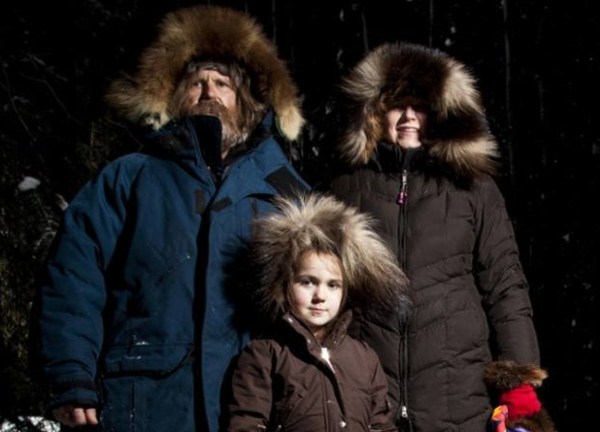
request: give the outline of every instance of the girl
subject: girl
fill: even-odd
[[[406,296],[407,282],[395,259],[371,228],[367,217],[329,197],[312,195],[296,200],[279,200],[278,206],[281,212],[257,221],[255,230],[253,263],[258,266],[260,283],[252,302],[273,324],[267,334],[251,342],[242,353],[234,371],[228,431],[266,430],[301,431],[375,430],[395,431],[387,399],[387,381],[377,357],[369,346],[349,336],[347,332],[353,313],[373,319],[386,311],[400,313],[404,322],[410,305]]]

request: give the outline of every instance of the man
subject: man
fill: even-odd
[[[156,40],[142,53],[135,75],[117,79],[109,88],[106,101],[120,116],[149,130],[144,136],[144,151],[124,156],[109,164],[79,192],[66,211],[35,304],[33,321],[41,370],[50,387],[50,412],[65,426],[99,425],[100,430],[215,431],[220,427],[220,390],[231,362],[248,340],[247,323],[237,319],[235,289],[228,282],[249,233],[252,218],[274,210],[272,198],[308,188],[284,155],[276,138],[295,139],[303,123],[296,88],[275,48],[251,17],[225,8],[200,6],[177,10],[165,16]]]

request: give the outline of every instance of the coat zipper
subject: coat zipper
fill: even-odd
[[[400,189],[396,199],[396,203],[399,205],[404,205],[406,202],[408,197],[407,188],[407,182],[408,174],[406,169],[405,168],[402,172]]]
[[[399,243],[400,251],[400,264],[404,270],[406,267],[407,262],[406,247],[407,240],[406,237],[407,218],[408,208],[408,170],[403,168],[401,175],[401,182],[399,192],[396,199],[396,203],[400,206],[400,224],[401,222]]]
[[[409,417],[407,404],[408,400],[407,390],[408,378],[408,330],[406,324],[401,328],[402,342],[399,355],[400,380],[402,384],[400,390],[400,415],[402,422],[408,425],[408,431],[412,431],[412,425]],[[403,269],[406,269],[407,259],[407,254],[406,250],[407,238],[406,230],[408,225],[407,221],[408,215],[408,169],[403,169],[401,173],[401,179],[400,188],[395,202],[400,206],[400,237],[399,241],[400,255],[400,263]],[[401,423],[399,430],[404,430]]]

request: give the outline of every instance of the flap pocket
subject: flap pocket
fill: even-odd
[[[104,374],[141,373],[164,376],[172,373],[189,360],[192,356],[194,344],[166,345],[152,345],[146,344],[142,341],[139,341],[134,344],[127,346],[118,346],[110,347],[106,352],[103,359],[101,369]]]

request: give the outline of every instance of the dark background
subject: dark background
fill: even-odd
[[[524,266],[529,278],[542,354],[542,364],[550,374],[539,394],[561,431],[584,430],[593,425],[598,403],[598,374],[591,364],[597,357],[599,212],[597,208],[600,150],[598,112],[600,64],[600,15],[591,1],[580,0],[552,3],[540,0],[483,0],[289,1],[277,0],[193,2],[189,1],[85,0],[54,2],[4,0],[0,14],[0,419],[40,414],[40,391],[27,370],[27,322],[35,275],[41,266],[64,205],[100,166],[135,146],[102,120],[103,108],[101,94],[119,69],[132,67],[139,51],[154,35],[155,25],[164,12],[180,6],[202,3],[227,5],[253,14],[278,46],[302,92],[305,113],[310,123],[296,151],[308,157],[315,157],[310,144],[318,140],[329,96],[338,78],[366,52],[383,42],[405,40],[443,49],[471,67],[480,84],[491,127],[501,146],[505,174],[499,178],[516,231]],[[312,164],[297,162],[310,180],[319,177]],[[27,175],[41,182],[29,191],[20,183]]]

